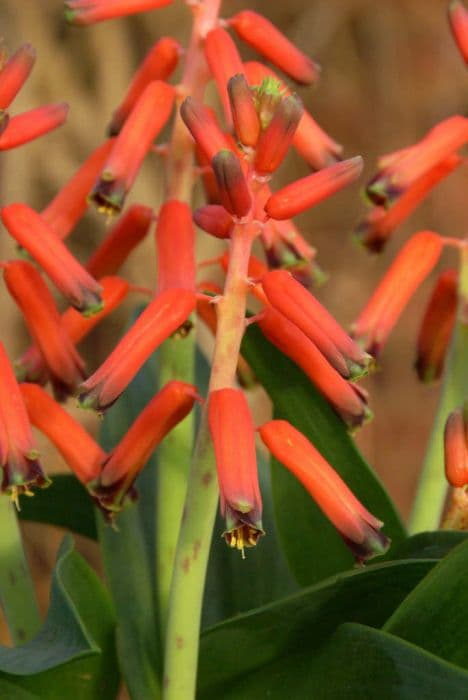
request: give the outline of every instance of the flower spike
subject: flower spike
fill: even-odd
[[[106,457],[106,453],[74,418],[41,388],[35,384],[22,383],[20,388],[29,418],[32,424],[52,442],[81,483],[86,484],[97,477],[100,470],[100,466]]]
[[[69,0],[65,0],[65,17],[68,23],[79,25],[85,25],[138,13],[145,12],[164,7],[172,3],[174,0]]]
[[[168,289],[150,303],[123,337],[101,366],[81,387],[79,402],[83,408],[93,408],[101,413],[114,403],[155,349],[181,326],[196,307],[196,293],[182,289]]]
[[[103,462],[101,474],[91,487],[91,493],[109,518],[122,508],[127,494],[132,491],[134,482],[156,448],[168,433],[189,414],[196,400],[200,400],[194,385],[174,380],[165,385],[144,408],[115,448]]]
[[[118,212],[122,209],[125,198],[137,175],[144,158],[151,147],[153,142],[168,120],[172,111],[175,95],[175,91],[173,87],[161,81],[153,81],[147,85],[115,141],[108,158],[105,163],[101,174],[90,195],[90,200],[96,204],[99,210],[112,214]]]
[[[265,206],[266,213],[274,219],[289,219],[317,204],[355,181],[361,173],[363,165],[362,157],[359,156],[343,161],[291,183],[275,193],[269,198]]]
[[[468,485],[468,407],[459,408],[454,411],[448,416],[445,427],[444,436],[444,449],[445,471],[447,480],[454,488],[460,488]]]
[[[467,65],[468,63],[468,12],[460,0],[452,0],[449,6],[449,21],[453,36],[457,44],[462,57]]]
[[[238,13],[228,20],[228,24],[232,27],[238,36],[244,41],[296,81],[303,84],[309,85],[318,79],[320,72],[319,66],[303,53],[291,42],[268,20],[258,13],[249,10],[245,10]]]
[[[67,394],[73,394],[85,375],[84,370],[84,363],[62,325],[61,319],[53,298],[41,275],[31,263],[24,261],[14,261],[4,264],[4,278],[9,292],[21,310],[29,330],[44,360],[53,385],[54,391],[59,399],[63,399]]]
[[[10,105],[26,81],[34,65],[36,58],[36,50],[29,44],[24,44],[17,50],[0,70],[0,111],[7,109]]]
[[[416,290],[436,265],[440,257],[443,246],[443,239],[438,235],[430,231],[423,231],[413,235],[402,248],[391,265],[388,269],[365,307],[352,327],[352,336],[369,352],[376,357],[385,344],[390,333],[406,305]]]
[[[69,109],[67,103],[58,103],[56,104],[42,106],[15,116],[10,118],[7,126],[0,136],[0,151],[13,149],[37,138],[60,126],[65,122]]]
[[[171,288],[195,290],[195,281],[196,267],[194,254],[195,232],[192,220],[192,211],[187,203],[173,199],[165,201],[159,212],[155,236],[157,253],[157,294]],[[173,255],[176,249],[178,255]]]
[[[39,454],[33,443],[33,437],[25,406],[13,371],[3,344],[0,341],[0,457],[3,474],[1,484],[1,491],[9,494],[19,509],[18,496],[22,494],[32,495],[31,486],[43,487],[48,486],[50,482],[43,472],[38,460]]]
[[[25,204],[12,204],[2,208],[1,213],[1,218],[9,233],[21,246],[25,248],[44,270],[53,283],[69,300],[72,305],[86,315],[92,315],[102,309],[101,287],[81,265],[74,257],[46,223],[39,214]]]
[[[243,552],[244,548],[255,546],[260,536],[264,534],[261,521],[262,504],[258,481],[254,436],[254,426],[246,398],[241,390],[229,388],[223,388],[210,393],[208,407],[208,423],[214,447],[220,492],[220,501],[221,513],[226,519],[226,529],[223,534],[227,544]]]
[[[113,114],[108,130],[110,136],[118,135],[125,121],[128,117],[145,88],[152,81],[159,80],[163,81],[167,80],[176,68],[182,49],[179,43],[170,37],[163,37],[151,48],[133,77],[123,100]]]
[[[456,270],[450,269],[442,272],[437,281],[427,307],[420,329],[417,345],[417,359],[415,365],[419,379],[424,382],[430,382],[440,378],[442,373],[446,354],[455,323],[457,307],[457,289],[458,275]]]
[[[390,541],[381,531],[383,523],[372,515],[353,494],[338,474],[302,433],[285,420],[273,420],[260,427],[259,432],[263,441],[275,458],[291,471],[307,490],[322,511],[336,528],[346,544],[352,551],[358,563],[363,564],[370,558],[384,554],[389,547]]]

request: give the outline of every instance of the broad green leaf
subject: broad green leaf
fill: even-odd
[[[33,498],[23,498],[21,502],[20,519],[54,525],[67,529],[77,534],[86,536],[92,539],[97,538],[93,503],[86,490],[73,474],[57,474],[52,477],[52,484],[46,489],[39,489],[35,491]]]
[[[61,546],[53,576],[49,610],[43,626],[35,638],[22,646],[14,648],[0,647],[0,682],[6,681],[38,695],[43,700],[62,700],[69,697],[75,700],[110,700],[116,697],[119,681],[114,644],[114,616],[108,596],[97,576],[81,557],[74,551],[72,538],[67,535]]]
[[[273,401],[275,417],[286,419],[307,436],[322,454],[333,466],[356,495],[371,512],[385,523],[384,532],[393,539],[394,546],[406,536],[403,527],[391,501],[377,478],[363,459],[340,419],[300,369],[268,342],[257,327],[250,325],[242,343],[242,352]],[[308,585],[334,573],[348,569],[352,566],[353,560],[339,536],[304,489],[290,473],[277,463],[273,462],[272,469],[273,494],[278,528],[289,563],[300,585]]]
[[[391,551],[392,559],[421,558],[429,558],[440,559],[450,552],[456,546],[468,538],[468,532],[444,530],[438,530],[438,531],[419,533],[403,541]]]
[[[468,587],[467,583],[468,561],[468,540],[454,549],[424,578],[395,611],[384,627],[386,631],[424,648],[450,662],[468,669]]]
[[[285,697],[320,700],[412,700],[467,700],[468,673],[449,664],[417,647],[375,629],[358,624],[349,623],[342,625],[323,647],[315,650],[306,646],[280,660],[219,689],[221,694],[204,693],[199,700],[214,700],[220,696],[225,700],[256,700],[264,696],[271,700],[281,700]]]
[[[199,676],[200,698],[226,697],[219,689],[230,686],[234,679],[270,664],[279,666],[292,654],[317,647],[344,622],[350,621],[380,627],[404,598],[435,565],[435,560],[408,560],[401,562],[392,562],[340,574],[324,582],[302,590],[298,593],[269,605],[223,622],[205,631],[202,635]]]

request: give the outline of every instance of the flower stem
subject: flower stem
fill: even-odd
[[[410,524],[410,533],[435,529],[439,527],[441,517],[446,497],[447,487],[444,471],[443,440],[445,423],[450,412],[462,404],[467,397],[468,373],[468,245],[464,245],[462,253],[459,288],[459,311],[444,374],[444,381],[434,424],[423,466]]]
[[[40,628],[41,622],[35,593],[28,566],[25,558],[17,516],[14,507],[7,496],[1,495],[0,500],[0,596],[12,642],[15,646],[23,643],[34,637]]]
[[[187,495],[176,555],[172,582],[166,638],[166,649],[163,700],[192,700],[195,696],[199,640],[199,631],[206,571],[218,498],[218,491],[214,459],[205,413],[202,420],[193,462],[190,469]],[[245,315],[248,286],[247,278],[249,257],[253,239],[258,232],[255,224],[235,227],[232,237],[230,260],[223,297],[218,303],[218,323],[210,382],[210,391],[234,384],[239,350],[245,328]]]

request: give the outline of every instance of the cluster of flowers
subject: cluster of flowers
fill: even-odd
[[[215,452],[227,544],[238,549],[254,545],[263,532],[255,450],[255,430],[245,395],[236,383],[235,368],[246,320],[245,299],[250,292],[260,307],[250,322],[257,322],[267,338],[300,367],[350,428],[359,427],[369,415],[366,394],[354,381],[366,373],[411,294],[436,263],[447,240],[431,232],[419,232],[406,244],[354,326],[353,340],[306,288],[317,273],[313,251],[290,219],[355,181],[363,168],[360,157],[340,161],[341,149],[304,109],[299,98],[270,69],[257,62],[243,63],[228,28],[297,83],[308,85],[318,78],[319,68],[260,14],[243,10],[227,20],[218,19],[219,3],[188,2],[199,25],[197,61],[216,83],[227,127],[223,130],[212,110],[187,93],[187,84],[175,87],[168,82],[184,52],[176,41],[165,37],[155,44],[136,73],[109,126],[110,139],[98,147],[40,214],[24,204],[7,204],[0,213],[7,231],[41,268],[21,259],[2,263],[6,286],[22,313],[34,343],[16,363],[16,378],[4,350],[0,345],[0,455],[3,471],[2,490],[15,497],[48,482],[38,463],[30,426],[34,425],[50,439],[109,518],[134,494],[134,480],[164,436],[189,413],[199,396],[194,385],[172,380],[153,398],[109,455],[58,402],[74,393],[82,406],[103,412],[115,402],[150,355],[167,338],[182,331],[195,310],[216,334],[213,370],[207,402],[208,422]],[[435,183],[459,164],[458,148],[466,141],[468,120],[454,116],[449,127],[439,124],[420,144],[383,159],[382,170],[367,189],[376,206],[360,233],[374,250],[396,224]],[[363,507],[313,445],[288,422],[272,420],[258,428],[261,438],[272,454],[301,481],[361,561],[384,551],[389,542],[380,531],[382,524]],[[195,148],[209,203],[194,213],[183,199],[168,198],[155,217],[151,208],[136,203],[120,213],[145,156],[181,101],[180,114],[193,139],[187,148]],[[156,217],[157,284],[152,300],[102,364],[87,380],[76,345],[132,291],[132,286],[116,275],[123,261],[148,232]],[[64,242],[91,202],[107,214],[120,216],[85,266],[76,261]],[[223,259],[228,273],[223,291],[210,281],[196,284],[193,219],[205,232],[229,242],[230,251]],[[86,24],[169,5],[170,0],[68,0],[66,14],[71,23]],[[0,108],[5,109],[29,74],[34,59],[30,47],[22,47],[0,71]],[[268,183],[293,145],[314,172],[273,193]],[[432,351],[451,330],[432,320],[440,305],[438,293],[420,344]],[[11,147],[38,135],[38,120],[20,129],[13,116],[0,137]],[[71,305],[60,315],[42,272]],[[64,121],[64,107],[46,110],[48,129]],[[443,278],[444,298],[455,297],[453,272]],[[268,265],[250,254],[255,240],[262,243]],[[55,400],[40,387],[50,380]]]

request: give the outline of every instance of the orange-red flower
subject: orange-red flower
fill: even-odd
[[[267,273],[262,279],[262,286],[270,303],[282,314],[301,330],[318,348],[330,363],[340,374],[346,378],[361,376],[367,372],[371,358],[352,340],[331,315],[290,273],[284,270],[275,270]]]
[[[461,54],[466,64],[468,64],[468,12],[462,3],[458,0],[452,0],[449,6],[449,21],[452,32]]]
[[[39,454],[34,444],[32,432],[23,400],[13,371],[3,344],[0,341],[0,465],[3,471],[1,486],[1,491],[9,494],[18,507],[18,495],[23,494],[31,495],[31,486],[43,487],[48,485],[49,481],[43,472],[38,460]]]
[[[152,81],[159,80],[166,81],[176,68],[182,49],[179,43],[170,37],[163,37],[154,44],[135,73],[131,81],[123,100],[114,112],[108,130],[109,135],[114,136],[118,134],[145,88]]]
[[[144,408],[115,448],[103,462],[102,470],[98,478],[91,488],[91,492],[105,512],[110,516],[121,509],[126,496],[133,488],[134,481],[149,459],[152,453],[170,431],[186,417],[199,397],[195,386],[179,381],[171,381],[162,388]]]
[[[296,95],[291,95],[279,99],[269,124],[261,132],[257,144],[254,162],[254,169],[261,175],[268,175],[274,172],[280,165],[286,156],[303,113],[302,103]]]
[[[359,156],[337,163],[296,181],[288,185],[271,195],[265,206],[266,213],[274,219],[289,219],[317,204],[353,182],[359,177],[363,166],[362,158]]]
[[[45,105],[12,117],[10,118],[6,127],[0,135],[0,151],[13,149],[35,139],[44,134],[60,126],[65,122],[69,109],[67,103],[56,103],[58,104]]]
[[[64,239],[70,234],[77,223],[84,214],[88,206],[88,195],[112,147],[113,141],[108,140],[93,151],[89,156],[49,203],[41,212],[41,216],[59,238]]]
[[[192,211],[188,203],[173,199],[165,201],[159,212],[155,236],[157,256],[157,294],[171,288],[194,290],[196,269],[194,252],[195,240],[195,232],[192,220]]]
[[[9,292],[21,310],[30,333],[39,351],[45,364],[55,392],[58,398],[62,399],[68,394],[73,393],[84,377],[84,362],[77,352],[73,343],[62,325],[61,319],[53,298],[48,288],[37,269],[31,263],[24,261],[15,261],[4,264],[4,278]]]
[[[243,74],[244,70],[242,61],[234,42],[226,30],[221,27],[217,27],[209,32],[206,36],[204,46],[204,52],[211,73],[215,81],[222,102],[227,123],[230,125],[232,121],[230,102],[227,87],[229,79],[238,74]]]
[[[389,540],[380,530],[384,524],[372,515],[358,500],[333,468],[307,439],[306,437],[285,420],[273,420],[260,427],[259,431],[263,441],[275,458],[291,471],[307,490],[319,507],[336,528],[346,544],[351,550],[359,564],[384,553],[389,547]]]
[[[444,453],[446,478],[451,485],[459,488],[468,485],[468,411],[466,407],[464,408],[458,408],[450,414],[446,422],[444,434]]]
[[[220,128],[214,116],[210,110],[203,105],[192,98],[189,97],[185,99],[180,108],[180,114],[196,143],[206,158],[208,163],[211,163],[212,158],[220,151],[229,148],[229,142],[226,136]]]
[[[154,299],[145,309],[98,370],[82,385],[79,397],[80,404],[85,408],[93,408],[102,412],[114,403],[155,349],[184,323],[196,305],[196,293],[182,289],[169,289]]]
[[[1,213],[1,218],[9,233],[21,246],[25,248],[38,263],[58,289],[65,295],[73,306],[86,315],[91,315],[98,312],[102,308],[101,287],[73,256],[62,242],[45,222],[40,215],[25,204],[12,204],[2,208]]]
[[[7,109],[26,81],[34,65],[36,58],[36,50],[29,44],[24,44],[15,52],[0,70],[0,111]]]
[[[65,17],[68,22],[77,25],[85,25],[137,13],[144,12],[163,7],[170,4],[173,0],[66,0],[65,5]]]
[[[31,423],[51,441],[63,457],[67,464],[80,481],[85,485],[98,476],[101,464],[106,459],[106,453],[76,420],[41,388],[35,384],[24,383],[19,386],[26,408]]]
[[[239,218],[246,216],[250,210],[252,205],[252,201],[248,186],[242,170],[242,166],[237,156],[230,150],[224,149],[215,155],[211,162],[218,186],[221,204],[228,212]]]
[[[151,225],[153,217],[153,210],[149,207],[135,203],[127,209],[110,229],[104,239],[96,249],[86,264],[86,268],[91,275],[97,279],[109,275],[114,275],[120,268],[134,248],[142,241],[147,234]]]
[[[295,325],[279,312],[271,307],[265,307],[258,321],[258,325],[268,340],[273,343],[276,347],[299,366],[348,426],[356,427],[362,424],[370,415],[366,405],[366,394],[355,385],[345,380],[329,362],[315,344]]]
[[[437,264],[443,248],[443,239],[435,233],[430,231],[422,231],[413,235],[402,248],[391,265],[388,269],[355,323],[352,327],[352,335],[369,352],[375,356],[379,353],[403,310],[418,287]]]
[[[256,544],[258,539],[263,533],[261,520],[262,504],[258,481],[253,422],[246,399],[242,391],[230,388],[224,388],[211,392],[209,397],[208,410],[208,422],[214,448],[220,493],[221,513],[226,519],[225,539],[228,545],[241,551]]]
[[[449,269],[442,273],[437,280],[430,299],[420,328],[417,345],[417,359],[415,365],[419,378],[424,382],[432,382],[441,376],[448,347],[455,323],[457,307],[457,283],[458,279],[457,270]]]
[[[242,73],[233,76],[229,79],[227,87],[233,121],[235,132],[241,144],[252,148],[256,146],[260,130],[260,125],[252,90],[249,86],[245,77]]]
[[[195,210],[193,214],[193,219],[196,225],[200,227],[204,231],[218,238],[223,239],[229,238],[234,226],[234,221],[232,217],[223,206],[215,204],[209,204]]]
[[[239,37],[266,58],[299,83],[309,84],[317,80],[320,72],[320,67],[301,51],[268,20],[258,13],[249,10],[245,10],[238,13],[228,20],[229,26],[232,26]]]
[[[155,139],[168,120],[172,111],[175,95],[175,91],[173,87],[161,81],[157,80],[149,83],[142,93],[116,139],[99,178],[90,194],[90,198],[102,211],[110,213],[119,212],[122,208],[125,198],[137,175],[145,156],[150,149]]]

